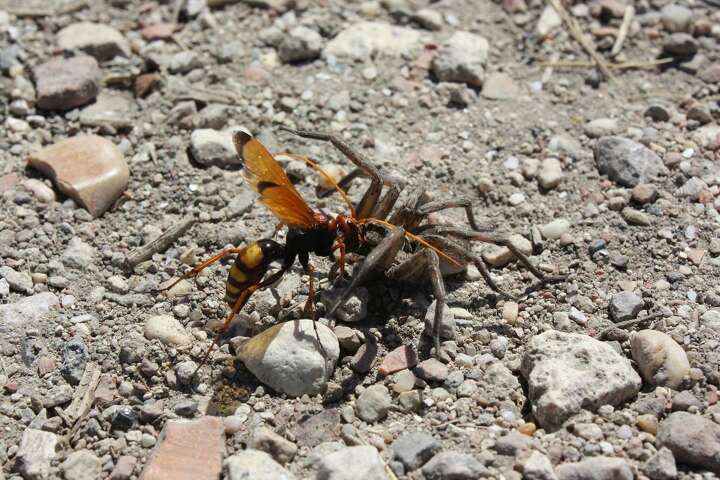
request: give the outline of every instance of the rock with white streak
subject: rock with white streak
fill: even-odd
[[[130,55],[130,45],[123,35],[115,29],[107,25],[89,22],[80,22],[69,25],[58,32],[58,43],[60,47],[65,50],[80,50],[94,57],[99,61],[108,60],[118,56],[126,57]]]
[[[26,480],[37,480],[49,478],[51,461],[56,457],[56,448],[58,441],[58,437],[53,433],[39,430],[31,428],[27,428],[24,432],[16,455],[17,469]]]
[[[250,339],[241,346],[238,355],[248,369],[262,382],[277,391],[295,397],[306,394],[311,395],[322,393],[325,389],[329,378],[339,357],[339,343],[332,330],[320,323],[316,323],[309,319],[301,319],[278,324],[271,327]],[[316,336],[315,327],[325,353],[321,349]]]
[[[662,160],[651,150],[639,143],[620,137],[606,136],[598,140],[594,151],[597,167],[600,173],[605,174],[612,180],[623,186],[632,187],[642,183],[651,183],[664,168]]]
[[[20,300],[14,303],[0,305],[0,327],[7,326],[28,325],[32,325],[44,316],[49,314],[51,310],[59,305],[59,300],[56,295],[50,292],[43,292]]]
[[[583,410],[593,411],[603,405],[617,405],[635,396],[641,387],[641,378],[634,370],[628,360],[607,344],[586,335],[567,333],[551,330],[533,337],[529,343],[522,360],[521,372],[528,382],[533,414],[541,426],[549,430],[554,430],[560,427],[564,421]]]
[[[661,386],[677,389],[682,385],[684,378],[690,374],[690,365],[686,354],[682,347],[668,335],[662,332],[654,330],[641,330],[632,336],[630,341],[632,355],[645,381],[652,385]]]

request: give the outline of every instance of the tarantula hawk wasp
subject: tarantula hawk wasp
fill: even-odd
[[[341,214],[333,218],[310,208],[292,184],[284,170],[270,152],[255,138],[242,130],[234,134],[233,139],[238,155],[243,159],[243,174],[248,183],[260,196],[260,200],[288,229],[285,245],[270,239],[264,239],[252,242],[243,248],[224,250],[198,265],[161,290],[168,290],[182,280],[193,277],[214,263],[229,255],[237,255],[227,277],[225,301],[231,306],[231,312],[219,329],[215,340],[197,368],[204,364],[221,334],[228,330],[233,320],[255,291],[272,285],[279,281],[298,259],[304,270],[309,276],[309,291],[306,309],[310,311],[311,318],[315,320],[315,302],[314,267],[310,261],[310,253],[323,257],[333,257],[335,250],[339,251],[339,266],[344,272],[345,252],[357,250],[363,240],[363,225],[370,222],[387,223],[373,218],[358,218],[354,208],[345,194],[322,168],[308,159],[293,155],[317,170],[335,187],[345,200],[351,212],[350,216]],[[266,277],[272,263],[281,261],[281,268]],[[409,237],[417,240],[429,248],[435,248],[408,232]],[[319,346],[323,349],[315,325]]]

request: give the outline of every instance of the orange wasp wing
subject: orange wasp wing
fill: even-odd
[[[306,203],[293,186],[283,169],[268,150],[255,138],[243,131],[238,131],[232,136],[238,154],[243,160],[243,174],[253,189],[260,194],[262,203],[272,211],[281,221],[289,226],[304,228],[309,228],[317,225],[315,213]]]

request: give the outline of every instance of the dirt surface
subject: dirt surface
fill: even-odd
[[[549,4],[481,1],[296,2],[140,2],[119,0],[84,4],[0,2],[0,266],[0,302],[0,462],[7,478],[103,478],[130,462],[130,478],[140,478],[167,422],[180,417],[227,416],[223,438],[226,459],[248,448],[267,451],[297,478],[335,478],[329,457],[347,446],[370,443],[397,478],[596,478],[571,471],[602,472],[612,478],[717,478],[719,445],[720,313],[718,210],[718,91],[720,51],[717,10],[705,3],[635,2],[628,35],[616,56],[610,55],[627,6],[610,0],[565,6],[608,64],[642,63],[646,68],[613,68],[614,79],[604,79]],[[245,183],[237,159],[205,155],[194,147],[215,143],[198,131],[243,126],[275,153],[290,152],[350,171],[349,161],[327,143],[301,139],[279,129],[279,125],[334,133],[364,155],[386,175],[406,182],[403,197],[422,188],[430,201],[469,196],[480,224],[496,233],[522,235],[532,250],[531,261],[546,274],[568,277],[511,302],[491,290],[473,266],[446,279],[448,309],[456,321],[455,338],[444,343],[446,368],[428,362],[415,368],[417,399],[396,385],[408,379],[377,373],[387,353],[405,344],[419,352],[420,361],[430,358],[431,341],[421,333],[433,296],[429,278],[420,278],[420,287],[378,278],[368,284],[367,313],[356,323],[357,345],[344,344],[324,395],[288,397],[259,382],[233,355],[240,340],[224,344],[192,380],[184,371],[198,363],[213,339],[209,327],[224,320],[229,310],[223,300],[230,261],[207,269],[176,298],[151,293],[153,289],[218,251],[272,236],[277,220]],[[583,335],[571,344],[604,340],[618,358],[643,374],[642,385],[620,387],[601,399],[579,396],[578,404],[559,425],[543,424],[542,380],[533,377],[528,343],[550,329]],[[84,133],[96,134],[116,144],[130,171],[126,189],[97,219],[46,175],[28,165],[28,158],[44,147]],[[62,30],[83,21],[110,26],[120,34],[85,50],[99,60],[98,93],[75,107],[67,86],[58,109],[40,109],[43,93],[36,67],[55,56],[77,54],[59,44]],[[255,294],[236,333],[248,336],[277,321],[302,318],[308,279],[297,264],[278,286]],[[709,451],[701,460],[682,449],[682,439],[663,437],[662,426],[681,410],[702,419]],[[279,158],[311,207],[335,214],[348,211],[337,195],[319,199],[318,176],[295,159]],[[377,22],[397,37],[375,33],[373,51],[337,54],[337,39],[360,22]],[[637,149],[619,159],[621,169],[646,168],[628,184],[621,172],[606,170],[597,145],[610,135],[625,138]],[[197,221],[171,245],[130,269],[128,255],[189,216]],[[489,270],[500,287],[517,294],[538,280],[516,262]],[[181,323],[183,346],[147,338],[147,319],[165,313]],[[69,402],[84,391],[77,381],[96,364],[101,382],[79,419],[63,419]],[[51,432],[58,443],[52,454],[32,458],[20,443],[30,429]],[[634,330],[659,331],[663,359],[648,360],[634,347]],[[415,459],[397,439],[415,430],[432,436],[434,443]],[[477,37],[453,51],[451,37],[462,30],[485,38],[489,46],[486,59],[471,58]],[[468,467],[465,476],[449,477],[451,468],[426,463],[437,452],[469,453],[448,463]],[[366,373],[354,350],[371,336],[378,351]],[[467,72],[463,81],[447,81],[441,60],[456,57]],[[314,258],[320,291],[332,291],[329,259]],[[467,225],[462,208],[432,214],[432,222]],[[154,40],[144,27],[173,22],[175,32]],[[357,202],[370,182],[360,178],[347,192]],[[139,92],[139,75],[157,74],[158,84]],[[468,247],[492,264],[492,248],[478,243]],[[119,405],[132,407],[127,429],[117,415]],[[614,322],[651,316],[651,320],[609,329]],[[257,442],[263,425],[282,437]],[[391,405],[369,422],[364,405],[377,414],[386,396]],[[44,291],[53,293],[50,309],[37,306]],[[579,376],[572,393],[595,389]],[[678,382],[644,372],[679,372]],[[588,376],[602,377],[602,367],[590,362]],[[206,469],[210,479],[220,474],[218,466]],[[221,475],[238,478],[226,464]],[[381,400],[360,400],[369,391]],[[108,113],[86,112],[95,104]],[[72,476],[77,464],[87,477]]]

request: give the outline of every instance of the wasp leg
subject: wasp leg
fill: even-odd
[[[379,271],[384,271],[389,268],[404,243],[405,231],[402,227],[396,227],[391,230],[365,258],[362,264],[354,269],[354,273],[349,285],[344,289],[340,296],[327,312],[328,317],[332,317],[335,312],[350,296],[354,290],[365,282],[372,273]]]
[[[316,298],[316,293],[314,281],[315,268],[312,264],[308,262],[305,268],[305,270],[309,277],[309,282],[308,297],[305,308],[306,312],[309,312],[310,317],[313,322],[313,327],[318,345],[324,358],[328,358],[327,354],[322,343],[317,327]]]
[[[380,197],[383,187],[383,179],[377,168],[366,160],[361,154],[357,152],[341,139],[331,134],[319,132],[296,130],[281,126],[280,129],[304,138],[314,139],[331,143],[337,149],[347,157],[363,174],[371,179],[371,183],[363,197],[356,207],[358,218],[368,218],[372,213]]]
[[[192,269],[181,276],[171,284],[167,286],[153,291],[153,293],[159,293],[170,289],[184,279],[191,278],[199,274],[200,272],[214,263],[229,255],[242,253],[242,249],[229,249],[220,252]]]
[[[388,271],[388,277],[397,280],[416,284],[423,275],[429,275],[432,285],[433,291],[436,301],[434,316],[433,331],[433,338],[435,350],[435,356],[439,359],[441,354],[440,343],[440,336],[443,314],[446,304],[446,295],[445,286],[439,264],[439,257],[436,252],[430,249],[423,248],[395,267]]]

